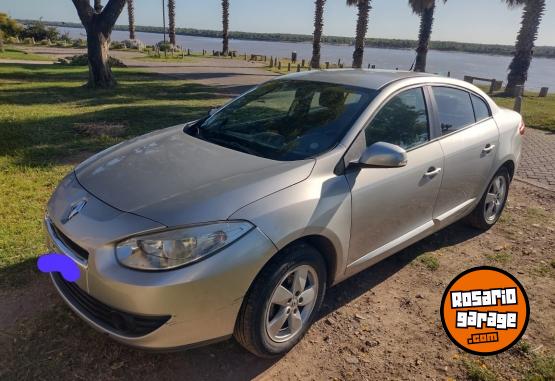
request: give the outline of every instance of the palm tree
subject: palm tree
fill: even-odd
[[[542,17],[545,11],[545,0],[502,0],[512,7],[524,5],[520,30],[517,37],[514,55],[513,59],[509,67],[508,82],[505,91],[508,94],[514,94],[517,85],[524,85],[528,76],[528,72],[533,56],[533,51]]]
[[[436,4],[436,0],[409,0],[409,3],[414,13],[420,16],[420,28],[419,33],[418,46],[416,50],[417,54],[414,71],[419,72],[426,72],[426,65],[429,42],[431,37],[434,18],[434,13]],[[444,4],[448,0],[443,0]]]
[[[365,39],[368,28],[369,14],[371,7],[371,0],[346,0],[347,6],[357,6],[358,10],[358,17],[356,31],[355,46],[355,50],[353,54],[353,61],[352,68],[360,68],[362,67],[364,51]]]
[[[222,0],[222,11],[223,31],[222,35],[223,39],[223,43],[222,54],[225,56],[227,56],[229,52],[229,0]]]
[[[134,6],[134,0],[127,0],[128,15],[129,21],[129,39],[131,40],[135,40],[135,27]]]
[[[325,0],[315,0],[315,18],[314,23],[313,46],[313,51],[310,66],[315,69],[320,69],[320,60],[321,42],[323,27],[323,16],[324,10]]]
[[[169,29],[169,34],[170,44],[174,46],[176,45],[175,22],[175,0],[168,0],[168,7]]]

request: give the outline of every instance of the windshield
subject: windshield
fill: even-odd
[[[270,159],[283,161],[300,160],[316,156],[335,147],[376,94],[377,91],[329,83],[294,80],[276,80],[262,85],[238,99],[207,119],[198,127],[197,132],[199,138],[230,148]]]

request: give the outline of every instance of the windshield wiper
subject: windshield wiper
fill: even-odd
[[[257,156],[260,156],[256,151],[246,145],[239,142],[235,140],[229,140],[235,138],[226,134],[216,134],[212,132],[208,133],[199,129],[198,137],[202,139],[222,146]]]

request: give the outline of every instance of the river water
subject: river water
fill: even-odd
[[[506,80],[507,70],[511,60],[510,56],[489,55],[469,53],[436,51],[432,50],[428,55],[428,71],[445,75],[449,71],[453,77],[462,78],[466,75],[502,80]],[[293,51],[297,52],[300,59],[310,60],[312,49],[312,43],[299,43],[244,40],[230,40],[230,50],[237,50],[239,54],[248,53],[282,57],[290,57]],[[393,69],[408,70],[414,61],[416,53],[412,50],[396,49],[366,48],[364,56],[364,68],[370,63],[381,69]],[[546,86],[555,92],[555,59],[541,58],[535,58],[532,62],[526,87],[529,90],[536,90],[542,87]],[[337,63],[338,59],[345,63],[345,67],[349,67],[352,59],[353,46],[323,44],[321,53],[322,63],[326,62]],[[177,44],[193,51],[201,51],[205,49],[209,51],[221,49],[221,40],[216,38],[200,37],[177,35]],[[154,33],[136,32],[137,38],[149,45],[155,44],[164,38],[161,34]],[[72,38],[85,37],[84,29],[75,28],[59,27],[60,33],[68,32]],[[118,41],[128,39],[128,33],[124,31],[113,31],[111,40]]]

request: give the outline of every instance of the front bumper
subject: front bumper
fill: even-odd
[[[84,190],[71,174],[59,186],[48,205],[48,216],[45,221],[50,252],[62,253],[73,259],[80,269],[80,278],[75,283],[67,284],[55,273],[52,277],[56,288],[67,304],[83,319],[96,329],[119,341],[133,346],[154,349],[170,349],[214,340],[231,335],[242,300],[259,271],[277,250],[273,244],[257,227],[218,253],[200,262],[176,270],[155,272],[145,272],[125,268],[118,263],[113,242],[118,242],[132,234],[160,229],[164,226],[141,217],[114,209]],[[88,200],[84,209],[68,222],[62,218],[67,215],[68,205],[77,200]]]
[[[172,349],[216,340],[230,336],[233,332],[235,323],[243,298],[255,277],[276,250],[268,238],[255,228],[239,240],[215,255],[193,265],[172,271],[158,272],[144,272],[123,268],[116,260],[114,250],[99,250],[90,254],[87,266],[80,268],[87,281],[69,284],[56,274],[52,274],[53,283],[64,300],[74,312],[96,329],[123,343],[137,347],[153,349]],[[49,238],[51,250],[63,253],[64,251],[54,243],[55,236]]]

